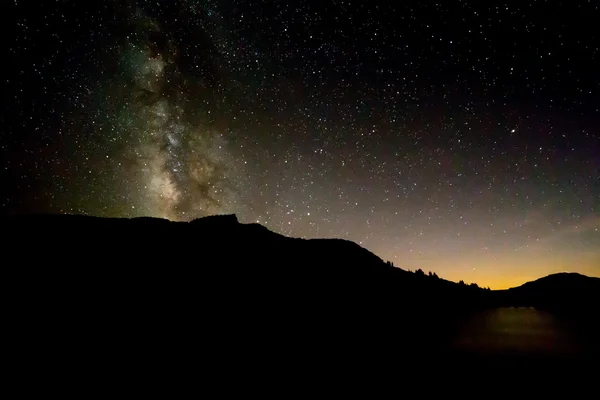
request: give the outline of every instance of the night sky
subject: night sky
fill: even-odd
[[[2,1],[3,37],[2,112],[0,116],[1,203],[2,214],[38,212],[71,213],[116,217],[154,216],[184,221],[211,214],[236,213],[241,222],[258,222],[279,233],[299,237],[337,237],[352,240],[399,267],[436,272],[440,277],[504,289],[561,270],[600,276],[600,5],[595,1],[279,1],[13,1]]]

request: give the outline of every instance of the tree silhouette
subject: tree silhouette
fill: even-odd
[[[439,279],[438,275],[434,272],[429,271],[428,276],[433,278],[435,279]]]

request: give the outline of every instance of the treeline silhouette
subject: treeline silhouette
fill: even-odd
[[[420,268],[414,271],[413,271],[409,269],[406,271],[410,272],[414,272],[417,276],[425,276],[425,275],[431,278],[438,279],[440,279],[436,272],[429,271],[427,274]],[[474,282],[467,285],[469,286],[473,288],[479,288],[479,285]],[[463,280],[459,280],[458,284],[463,286],[468,284],[466,284]],[[395,267],[395,266],[392,262],[388,261],[386,263],[388,266]],[[481,289],[489,290],[487,291],[492,290],[488,287],[484,288]]]

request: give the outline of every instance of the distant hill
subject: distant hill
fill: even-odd
[[[590,277],[577,273],[572,273],[562,272],[540,278],[534,281],[528,282],[518,287],[513,288],[509,290],[532,290],[559,291],[564,289],[575,290],[587,290],[595,288],[600,284],[600,278]]]
[[[596,311],[600,305],[600,278],[590,277],[576,273],[557,273],[536,280],[511,289],[496,292],[501,305],[520,306],[530,306],[555,312],[568,313],[587,313],[592,310]]]

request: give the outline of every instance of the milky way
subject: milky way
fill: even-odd
[[[32,13],[24,2],[14,1],[2,6],[10,17],[5,42],[4,105],[0,148],[3,212],[51,212],[120,217],[154,216],[183,221],[215,213],[235,213],[242,222],[259,222],[275,232],[298,237],[335,237],[353,240],[399,267],[436,272],[441,277],[501,288],[564,270],[600,276],[600,88],[599,10],[596,2],[425,2],[329,1],[263,2],[216,0],[196,1],[41,2]]]
[[[132,153],[137,160],[137,168],[133,170],[135,182],[130,186],[142,192],[137,194],[141,202],[141,208],[150,214],[175,220],[185,220],[221,212],[225,200],[229,204],[232,193],[226,171],[231,167],[226,165],[225,143],[221,136],[200,122],[192,123],[187,113],[198,113],[199,110],[185,110],[185,104],[188,100],[181,81],[182,77],[177,65],[176,50],[155,21],[138,8],[131,18],[131,40],[127,42],[122,54],[121,77],[130,78],[131,96],[127,101],[121,115],[125,120],[114,121],[122,132],[128,129],[133,130],[134,139],[125,152]]]

